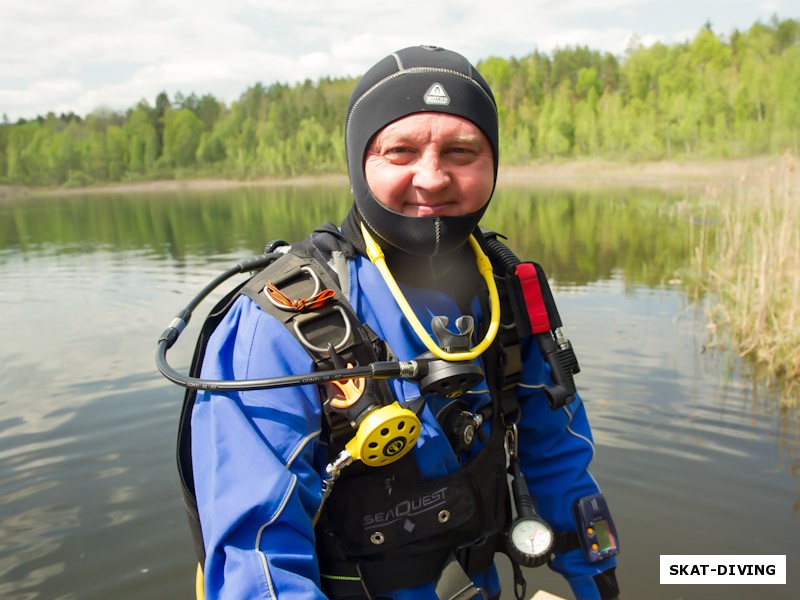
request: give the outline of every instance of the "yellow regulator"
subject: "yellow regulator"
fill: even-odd
[[[333,486],[342,470],[354,461],[359,460],[369,467],[381,467],[397,460],[409,453],[416,443],[422,428],[419,418],[413,411],[403,407],[396,401],[382,406],[371,392],[364,393],[363,378],[361,381],[333,382],[344,394],[344,398],[340,396],[333,398],[341,411],[345,406],[352,407],[359,401],[372,404],[352,424],[356,429],[355,435],[345,445],[339,456],[325,467],[326,476],[322,481],[322,499],[313,521],[316,526],[326,501],[333,490]]]
[[[369,412],[359,423],[355,436],[345,445],[345,449],[354,460],[359,460],[369,466],[376,467],[385,465],[397,460],[409,452],[414,446],[420,434],[421,424],[416,414],[410,410],[402,407],[396,401],[391,404],[377,408]]]

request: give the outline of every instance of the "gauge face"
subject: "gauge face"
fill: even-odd
[[[553,535],[551,530],[547,525],[540,521],[535,519],[522,519],[515,523],[511,532],[511,540],[516,549],[523,554],[536,557],[544,554],[548,552],[553,542]]]

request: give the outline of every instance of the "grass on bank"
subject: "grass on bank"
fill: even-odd
[[[697,244],[692,262],[693,280],[713,299],[709,304],[709,321],[715,344],[730,344],[733,350],[754,365],[756,373],[769,382],[780,381],[784,384],[783,402],[796,405],[800,382],[800,160],[788,152],[760,176],[746,180],[744,176],[732,194],[718,194],[719,218],[702,219]]]

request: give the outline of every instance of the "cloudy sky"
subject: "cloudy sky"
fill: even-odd
[[[86,114],[100,107],[123,111],[145,98],[152,104],[160,91],[204,94],[209,93],[229,104],[253,83],[294,82],[326,76],[356,76],[392,50],[415,44],[435,44],[458,50],[474,62],[489,56],[523,56],[535,50],[549,52],[558,47],[580,45],[621,55],[634,35],[645,45],[659,40],[668,44],[690,38],[709,20],[715,32],[727,35],[735,28],[746,29],[758,20],[767,22],[774,13],[781,18],[798,18],[800,9],[790,0],[421,0],[385,1],[327,0],[0,0],[0,113],[12,121],[53,111]]]

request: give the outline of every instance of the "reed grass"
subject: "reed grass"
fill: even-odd
[[[708,299],[708,315],[713,345],[729,345],[737,354],[753,364],[755,374],[762,380],[780,383],[783,389],[782,402],[796,405],[800,384],[800,161],[788,152],[757,177],[745,178],[729,193],[716,194],[720,219],[701,218],[692,263],[692,278]]]

